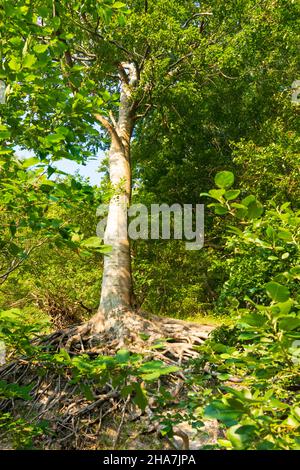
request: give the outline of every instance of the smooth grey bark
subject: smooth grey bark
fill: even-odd
[[[130,145],[134,124],[132,96],[132,92],[136,84],[137,78],[136,69],[133,64],[120,64],[121,91],[118,121],[112,117],[108,120],[100,115],[96,116],[99,121],[109,132],[111,139],[111,144],[109,152],[109,169],[110,181],[114,194],[110,201],[106,227],[104,237],[104,243],[111,246],[111,252],[104,256],[104,262],[101,295],[99,309],[93,320],[97,329],[101,329],[105,323],[109,321],[112,311],[131,308],[133,289],[131,271],[130,242],[128,237],[127,222],[127,212],[131,197],[131,180]]]

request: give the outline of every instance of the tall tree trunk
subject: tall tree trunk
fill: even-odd
[[[132,286],[130,262],[130,250],[127,229],[127,211],[130,200],[131,187],[130,183],[131,177],[130,164],[124,150],[117,142],[113,142],[110,149],[109,156],[109,160],[110,180],[116,193],[110,200],[106,231],[105,229],[104,243],[111,246],[111,252],[104,257],[104,265],[101,294],[100,307],[105,316],[112,310],[118,307],[130,307]]]
[[[122,310],[129,310],[131,306],[133,290],[131,271],[130,245],[127,227],[127,212],[131,197],[131,176],[130,153],[130,143],[134,125],[134,120],[132,110],[132,91],[136,81],[136,71],[134,64],[122,64],[120,73],[121,79],[121,94],[118,120],[116,122],[112,116],[110,121],[100,116],[95,116],[109,132],[111,139],[111,146],[109,152],[109,166],[110,182],[115,193],[110,201],[106,228],[103,242],[111,247],[111,252],[104,256],[104,263],[100,303],[98,312],[92,320],[96,330],[101,330],[105,323],[112,320],[110,315],[114,312],[122,316]]]

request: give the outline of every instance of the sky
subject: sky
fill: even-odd
[[[98,169],[103,158],[104,153],[99,153],[98,158],[96,159],[90,160],[84,165],[77,164],[77,163],[67,159],[63,159],[57,162],[53,165],[60,170],[73,175],[77,172],[82,176],[89,178],[91,185],[100,185],[101,175],[98,171]],[[26,158],[32,156],[29,151],[17,149],[17,155],[21,157]]]
[[[80,165],[75,162],[65,159],[63,159],[58,162],[56,162],[54,166],[63,171],[70,174],[74,175],[78,171],[81,176],[88,177],[91,185],[99,185],[101,177],[100,173],[98,171],[102,158],[99,154],[99,158],[88,161],[85,165]]]

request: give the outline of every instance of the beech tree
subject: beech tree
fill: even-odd
[[[88,449],[133,448],[140,447],[169,448],[174,435],[182,440],[182,449],[271,450],[300,449],[299,366],[300,319],[299,307],[299,250],[300,214],[297,209],[299,170],[298,104],[293,101],[292,82],[297,82],[298,44],[294,23],[299,14],[299,2],[292,0],[219,0],[195,2],[184,0],[140,0],[119,2],[115,0],[0,0],[0,269],[0,448]],[[206,205],[205,248],[191,253],[180,241],[136,241],[131,244],[127,234],[127,209],[131,202],[199,203],[201,196]],[[91,187],[82,176],[56,175],[55,162],[63,157],[83,163],[100,150],[107,151],[106,173],[99,187]],[[96,237],[97,207],[108,195],[110,199],[105,235]],[[133,287],[152,317],[137,309],[133,301]],[[19,148],[28,152],[26,160],[18,158]],[[131,275],[131,252],[134,263],[135,287]],[[102,268],[104,264],[100,306],[99,295]],[[156,438],[158,430],[169,442]]]
[[[165,89],[182,85],[197,69],[192,63],[203,40],[201,35],[205,20],[212,14],[204,11],[195,2],[185,1],[180,5],[175,1],[159,2],[79,2],[52,1],[44,2],[19,2],[12,6],[9,2],[3,2],[3,15],[10,19],[2,38],[3,62],[2,76],[7,82],[7,103],[4,114],[10,141],[5,143],[11,151],[16,144],[31,150],[43,161],[51,162],[62,157],[83,160],[100,148],[108,147],[110,182],[115,193],[110,202],[104,243],[111,245],[111,252],[105,256],[101,297],[99,311],[93,322],[97,330],[101,329],[105,321],[113,317],[113,313],[130,309],[132,305],[132,285],[130,255],[130,246],[127,233],[127,211],[131,196],[131,171],[130,152],[131,142],[137,121],[144,118],[158,103]],[[18,109],[18,120],[10,115],[10,108]],[[17,36],[12,35],[17,30],[22,33]]]
[[[247,38],[252,36],[253,28],[245,27],[255,14],[255,31],[265,21],[263,8],[248,0],[244,2],[228,2],[228,18],[220,1],[212,7],[209,2],[165,0],[157,1],[140,0],[123,3],[110,0],[99,2],[95,0],[77,1],[56,0],[34,1],[19,0],[13,3],[3,0],[1,10],[1,19],[5,26],[1,35],[1,78],[5,80],[7,87],[6,106],[1,108],[5,147],[5,152],[13,152],[16,145],[32,151],[42,161],[48,163],[50,170],[52,162],[63,157],[83,162],[100,149],[108,150],[110,181],[114,194],[110,202],[104,243],[111,246],[111,253],[105,254],[101,298],[98,314],[89,322],[88,328],[99,331],[120,321],[123,328],[129,317],[136,322],[140,321],[132,310],[133,289],[131,272],[130,245],[127,233],[127,208],[130,203],[132,183],[131,145],[137,124],[141,132],[161,105],[174,107],[168,91],[172,90],[173,96],[192,93],[217,77],[226,80],[233,78],[227,75],[227,67],[234,73],[234,63],[238,64],[247,51]]]

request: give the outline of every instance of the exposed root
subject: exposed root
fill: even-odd
[[[24,358],[0,368],[0,378],[21,385],[32,384],[32,401],[21,405],[18,400],[3,400],[0,404],[0,410],[12,412],[16,417],[24,416],[33,424],[45,419],[49,421],[50,431],[40,438],[40,446],[45,449],[116,448],[121,440],[121,433],[125,425],[137,419],[144,427],[149,418],[141,413],[128,397],[124,398],[120,395],[120,389],[109,383],[99,386],[92,383],[93,399],[89,399],[83,391],[84,387],[91,387],[89,381],[84,379],[82,383],[73,383],[70,371],[64,370],[60,374],[57,369],[45,368],[42,362],[32,362]],[[54,352],[64,349],[71,355],[85,354],[94,357],[101,355],[115,355],[118,350],[127,349],[134,353],[142,353],[148,359],[158,359],[168,364],[184,365],[186,361],[198,355],[196,348],[207,338],[214,327],[172,319],[153,317],[149,318],[127,310],[115,310],[109,320],[99,326],[93,319],[85,324],[58,331],[42,338],[35,342],[42,350]],[[186,380],[183,369],[167,379],[166,385],[175,401],[182,392]],[[181,436],[186,447],[186,438]]]
[[[58,331],[40,340],[38,344],[43,344],[48,348],[65,349],[70,352],[88,352],[88,354],[113,354],[120,349],[127,348],[134,352],[148,352],[154,349],[159,350],[158,355],[165,357],[166,362],[174,361],[177,363],[197,356],[194,346],[202,344],[214,328],[208,325],[200,325],[195,323],[179,320],[154,316],[150,319],[144,314],[140,315],[133,311],[122,309],[116,309],[110,316],[109,320],[102,323],[99,329],[99,323],[93,319],[82,325]],[[158,343],[162,346],[157,348]]]

